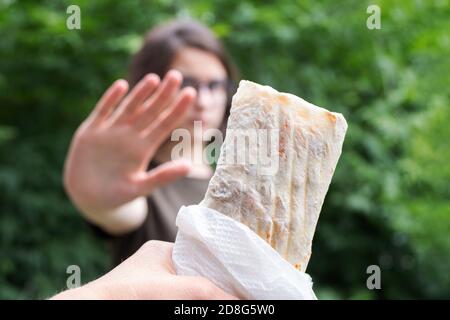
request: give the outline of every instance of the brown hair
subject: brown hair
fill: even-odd
[[[221,129],[224,131],[229,114],[231,103],[231,97],[234,92],[237,79],[237,70],[220,42],[212,32],[205,26],[198,22],[190,20],[176,20],[153,28],[146,36],[143,44],[140,50],[133,57],[129,69],[128,79],[131,87],[135,85],[148,73],[154,73],[163,78],[170,66],[175,56],[180,49],[184,47],[194,47],[206,51],[215,55],[222,63],[227,73],[230,84],[227,90],[227,103],[225,116]]]

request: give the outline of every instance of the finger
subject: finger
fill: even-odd
[[[175,270],[172,261],[173,243],[169,242],[154,240],[150,240],[143,244],[135,255],[139,255],[149,263],[149,264],[156,265],[158,269],[163,270],[172,274],[175,275]]]
[[[119,79],[113,83],[103,95],[96,105],[89,117],[89,122],[90,120],[93,125],[97,125],[103,122],[112,112],[116,106],[121,100],[125,95],[128,89],[128,84],[124,79]]]
[[[178,276],[177,280],[179,283],[181,288],[184,288],[184,299],[207,300],[237,300],[237,297],[226,292],[207,279],[202,277],[190,276]]]
[[[184,176],[188,174],[191,168],[191,166],[189,162],[185,160],[175,160],[163,164],[152,170],[148,172],[142,173],[140,177],[138,177],[137,182],[137,196],[146,196],[152,192],[156,188],[164,185]]]
[[[135,128],[140,131],[141,131],[148,127],[151,122],[158,116],[165,107],[171,103],[176,96],[180,86],[182,79],[182,75],[177,70],[172,70],[168,72],[163,81],[162,84],[155,93],[149,100],[145,102],[143,112],[139,114],[137,118],[136,117]]]
[[[152,258],[155,258],[155,256],[159,256],[160,258],[167,259],[171,259],[173,247],[174,243],[170,242],[163,241],[157,240],[148,240],[139,248],[138,252],[144,256]]]
[[[196,98],[196,93],[195,89],[187,87],[183,89],[177,98],[169,108],[157,118],[151,126],[145,131],[144,130],[144,135],[149,142],[153,145],[159,146],[170,134],[183,120],[187,114],[187,112],[192,105]]]
[[[119,123],[127,121],[142,104],[155,90],[158,86],[160,82],[159,77],[155,74],[148,74],[136,85],[131,92],[122,102],[116,110],[111,120],[111,123]]]

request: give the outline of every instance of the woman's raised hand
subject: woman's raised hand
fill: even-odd
[[[188,87],[180,90],[182,76],[178,71],[170,70],[161,82],[157,75],[151,74],[144,77],[129,94],[126,80],[117,80],[103,95],[90,115],[80,126],[73,137],[64,168],[64,185],[74,204],[84,213],[104,214],[138,198],[150,194],[155,188],[187,174],[189,170],[189,164],[184,162],[169,162],[147,172],[147,166],[159,147],[183,119],[196,97],[196,90]]]

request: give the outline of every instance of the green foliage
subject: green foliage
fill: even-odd
[[[91,109],[102,92],[114,79],[125,76],[130,54],[139,47],[141,36],[153,25],[173,17],[192,16],[209,25],[223,40],[239,67],[243,78],[270,85],[282,91],[294,93],[316,104],[344,114],[349,124],[343,152],[319,220],[309,272],[313,277],[319,298],[450,298],[449,262],[450,198],[449,100],[450,66],[450,6],[448,1],[375,1],[381,8],[381,30],[366,29],[367,7],[374,1],[282,1],[274,2],[217,0],[213,2],[204,0],[183,2],[171,0],[119,1],[81,1],[0,1],[0,227],[0,298],[44,298],[65,287],[67,266],[74,264],[81,266],[83,283],[109,270],[108,253],[104,244],[94,239],[65,195],[62,187],[61,176],[64,158],[73,132]],[[382,272],[382,290],[369,291],[366,287],[366,268],[372,264],[380,265]],[[81,30],[67,30],[66,25],[66,9],[72,3],[81,7]]]

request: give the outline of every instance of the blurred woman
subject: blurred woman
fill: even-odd
[[[203,139],[194,128],[194,122],[201,123],[202,129],[225,128],[228,115],[236,72],[219,41],[208,28],[194,21],[172,21],[149,31],[142,47],[132,59],[128,80],[118,80],[106,91],[89,116],[76,131],[67,156],[64,172],[64,185],[69,196],[81,213],[99,234],[109,239],[112,249],[114,265],[118,264],[133,253],[148,240],[174,241],[176,233],[175,219],[181,205],[197,204],[202,200],[213,172],[211,166],[198,154],[185,154],[185,159],[174,161],[171,157],[172,148],[179,142],[170,140],[171,132],[176,128],[187,129],[193,138],[191,144]],[[204,151],[191,147],[193,153]],[[204,160],[193,163],[193,158]]]

